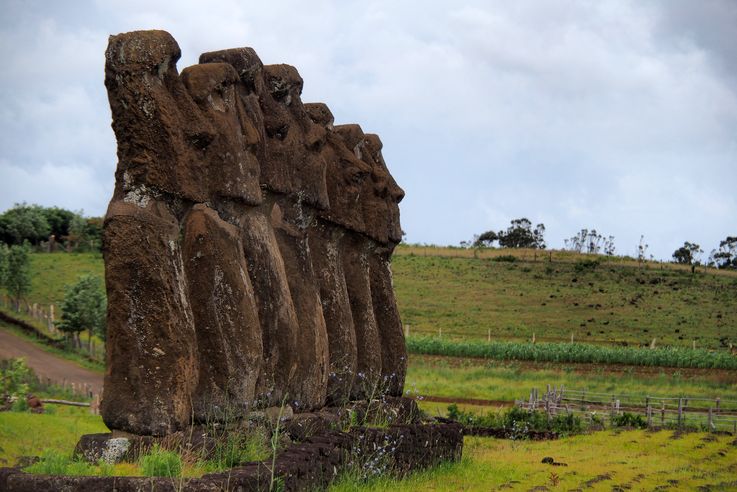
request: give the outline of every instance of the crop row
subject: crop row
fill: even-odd
[[[677,347],[645,348],[607,346],[577,343],[532,343],[465,341],[451,340],[427,336],[409,336],[406,341],[409,353],[450,356],[486,358],[490,359],[572,363],[588,363],[691,368],[704,368],[737,369],[737,358],[725,351],[713,351],[702,349],[676,348]]]

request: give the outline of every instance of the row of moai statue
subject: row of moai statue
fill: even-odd
[[[199,64],[176,71],[181,48],[165,31],[140,31],[111,36],[106,54],[105,78],[118,146],[116,186],[104,223],[104,250],[108,306],[107,368],[101,412],[108,427],[140,434],[164,435],[198,422],[241,417],[254,408],[287,404],[302,412],[379,394],[402,395],[407,360],[403,334],[392,286],[390,257],[401,236],[398,204],[405,194],[386,169],[378,136],[364,133],[358,125],[335,125],[327,105],[301,103],[302,80],[295,68],[287,65],[264,65],[250,47],[201,54]]]

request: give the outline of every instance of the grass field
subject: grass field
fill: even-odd
[[[652,432],[642,431],[602,431],[586,435],[576,436],[554,441],[532,442],[465,437],[464,457],[460,463],[446,465],[413,475],[401,482],[384,477],[362,485],[350,476],[332,487],[330,491],[423,491],[540,490],[712,490],[716,491],[737,490],[737,447],[732,436],[717,436],[699,433],[679,434],[669,431]],[[541,463],[543,457],[551,457],[567,466],[553,466]]]
[[[72,407],[54,406],[51,414],[34,414],[27,412],[0,412],[0,466],[13,466],[18,458],[22,456],[37,456],[46,450],[56,451],[71,454],[77,441],[81,435],[91,433],[109,432],[99,416],[91,415],[88,409],[83,409]]]
[[[477,399],[508,402],[526,398],[532,388],[544,389],[547,384],[600,393],[643,395],[663,397],[677,397],[681,396],[737,400],[737,372],[724,370],[695,370],[594,365],[512,362],[506,362],[411,355],[404,389],[418,396],[437,396],[462,399]]]
[[[693,340],[701,348],[724,348],[730,342],[737,345],[737,272],[697,272],[694,276],[688,270],[672,264],[649,263],[640,269],[636,261],[563,252],[533,252],[525,250],[487,250],[474,259],[472,250],[399,246],[393,260],[394,285],[402,318],[412,334],[437,334],[442,331],[443,336],[486,339],[490,332],[492,340],[531,340],[533,333],[538,341],[569,341],[572,334],[575,341],[589,343],[648,345],[656,338],[656,345],[692,346]]]
[[[65,285],[74,283],[79,275],[92,274],[104,279],[104,264],[100,253],[57,253],[49,254],[37,253],[30,255],[31,263],[31,292],[28,297],[30,302],[42,304],[58,304],[64,297]]]

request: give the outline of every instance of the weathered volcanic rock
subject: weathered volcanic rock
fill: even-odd
[[[288,404],[297,411],[310,411],[372,392],[401,394],[406,366],[406,350],[391,284],[390,257],[401,236],[398,205],[404,194],[386,169],[378,137],[364,134],[358,125],[334,126],[332,113],[324,103],[301,103],[302,79],[294,66],[263,64],[252,48],[238,48],[202,54],[198,64],[177,72],[180,50],[174,39],[164,31],[142,31],[111,36],[106,56],[105,78],[118,145],[116,185],[104,224],[104,249],[108,298],[108,363],[102,405],[103,418],[110,428],[141,434],[168,435],[192,423],[241,417],[252,408]]]

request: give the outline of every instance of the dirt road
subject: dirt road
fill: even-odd
[[[88,385],[92,388],[93,393],[97,394],[101,393],[103,382],[103,374],[82,367],[70,361],[60,358],[41,349],[35,345],[13,334],[0,323],[0,359],[22,357],[26,359],[27,365],[33,369],[42,380],[47,379],[58,384],[63,382]]]

